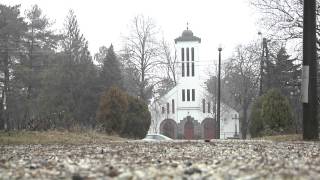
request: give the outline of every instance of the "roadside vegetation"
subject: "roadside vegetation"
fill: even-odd
[[[23,13],[20,5],[9,6],[0,3],[0,47],[2,51],[0,55],[0,131],[48,131],[61,130],[70,131],[75,128],[100,130],[106,134],[117,134],[124,137],[137,138],[142,138],[150,126],[156,128],[160,120],[154,119],[150,120],[147,106],[153,103],[177,84],[178,56],[165,38],[159,36],[159,27],[152,18],[140,15],[133,17],[129,25],[128,31],[123,38],[124,42],[122,47],[115,47],[111,44],[101,46],[96,54],[91,54],[89,50],[89,43],[82,32],[75,12],[71,9],[66,16],[62,29],[54,29],[54,23],[39,6],[35,5],[28,9]],[[300,96],[302,50],[301,43],[303,31],[303,2],[298,0],[250,0],[251,7],[261,15],[260,24],[263,29],[269,29],[269,32],[260,32],[261,38],[246,44],[242,43],[234,49],[234,53],[229,59],[225,59],[222,71],[224,75],[221,80],[221,101],[231,107],[240,112],[241,133],[244,140],[248,131],[254,137],[302,132],[302,109]],[[211,76],[207,83],[210,94],[210,100],[217,101],[216,91],[217,77],[215,72],[210,72]],[[116,87],[126,95],[121,101],[114,101],[120,107],[113,107],[112,97],[106,95],[111,87]],[[274,89],[278,89],[287,100],[280,101],[276,97],[265,103],[259,97]],[[319,35],[320,31],[318,23],[316,31]],[[296,45],[295,49],[290,48],[289,44]],[[320,44],[320,38],[317,36],[317,43]]]
[[[280,135],[266,136],[254,138],[251,139],[258,140],[269,140],[277,142],[292,141],[301,141],[303,140],[302,135],[303,134],[288,134],[284,135]]]
[[[294,119],[290,104],[287,98],[281,94],[279,90],[273,88],[264,95],[257,99],[253,106],[250,118],[250,124],[249,129],[252,137],[260,137],[265,136],[278,135],[289,134],[294,132]]]
[[[151,122],[151,115],[145,102],[138,98],[130,96],[115,86],[106,92],[104,96],[102,96],[99,108],[97,115],[97,119],[99,130],[102,132],[117,134],[122,137],[135,138],[143,138],[147,133],[149,129]]]
[[[66,16],[62,29],[57,30],[53,28],[54,22],[48,18],[39,6],[35,5],[23,13],[20,5],[9,6],[0,3],[0,45],[3,51],[0,56],[0,131],[9,131],[9,134],[0,134],[3,141],[11,141],[13,133],[25,140],[24,134],[29,138],[36,134],[32,132],[19,133],[16,131],[47,131],[51,134],[56,130],[71,131],[76,128],[84,130],[91,129],[111,135],[116,134],[120,136],[139,138],[143,137],[150,125],[150,114],[147,106],[153,96],[158,84],[166,86],[164,82],[168,82],[167,73],[156,72],[156,70],[166,70],[165,65],[167,60],[163,58],[172,55],[163,56],[163,49],[166,44],[160,46],[156,32],[157,28],[151,18],[136,15],[132,20],[128,34],[124,35],[125,42],[123,47],[117,47],[119,51],[115,52],[113,45],[107,46],[102,45],[94,56],[89,50],[89,43],[81,31],[77,17],[74,11],[70,10]],[[114,97],[111,93],[107,94],[112,87],[117,88],[116,93],[121,91],[122,101],[117,102],[120,98]],[[29,140],[33,142],[42,142],[41,137]],[[154,77],[154,73],[164,75],[160,77]],[[73,133],[66,134],[66,136],[73,137]],[[146,41],[141,45],[135,46],[142,41]],[[130,132],[136,129],[143,132]],[[45,132],[39,134],[45,136]],[[69,140],[62,139],[61,142]],[[144,34],[143,38],[140,34]]]
[[[84,144],[100,144],[107,143],[111,141],[122,141],[127,140],[116,135],[108,135],[94,131],[77,132],[61,131],[10,131],[6,132],[4,131],[0,131],[0,145],[17,144],[17,145],[22,144],[73,144],[77,145]]]

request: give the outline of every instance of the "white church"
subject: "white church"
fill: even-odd
[[[184,30],[181,36],[175,39],[175,43],[176,47],[179,65],[176,71],[177,77],[177,85],[166,94],[160,98],[160,100],[152,104],[150,108],[152,119],[153,132],[158,132],[174,139],[212,139],[216,138],[216,120],[214,107],[216,107],[213,103],[207,90],[205,83],[208,77],[203,76],[205,66],[201,66],[198,64],[204,64],[199,57],[201,39],[193,35],[193,32],[187,28],[187,30]],[[221,102],[220,133],[220,139],[239,137],[239,113],[230,107],[222,103]]]

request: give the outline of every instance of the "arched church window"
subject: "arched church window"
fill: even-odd
[[[175,112],[175,103],[173,98],[172,100],[172,114],[176,113]]]
[[[205,113],[205,99],[202,99],[202,105],[203,113]]]

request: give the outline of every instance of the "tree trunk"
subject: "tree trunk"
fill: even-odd
[[[7,105],[8,98],[9,82],[9,61],[8,46],[4,54],[4,86],[2,96],[3,101],[2,108],[2,112],[3,126],[4,130],[8,124],[8,120]]]
[[[2,88],[2,92],[1,96],[2,94],[1,98],[2,97],[0,101],[0,130],[3,130],[4,128],[4,114],[3,103],[3,99],[4,91]]]

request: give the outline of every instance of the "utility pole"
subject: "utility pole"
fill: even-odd
[[[263,93],[262,92],[263,76],[263,71],[264,55],[264,42],[265,38],[263,38],[262,45],[262,52],[260,62],[260,75],[259,90],[259,95],[260,97]],[[262,36],[262,33],[260,32],[257,33],[259,34],[257,35]]]
[[[221,82],[220,84],[221,78],[221,53],[222,49],[220,46],[218,49],[219,53],[219,57],[218,70],[218,89],[217,106],[217,127],[216,131],[217,135],[216,134],[217,139],[220,139],[220,101],[221,93],[220,95],[221,89]]]
[[[304,17],[303,40],[303,58],[302,81],[302,92],[303,114],[303,140],[318,140],[319,138],[318,130],[317,109],[317,63],[316,40],[316,0],[304,0]]]
[[[262,96],[263,92],[263,79],[264,71],[263,73],[264,68],[262,67],[264,67],[264,63],[269,61],[269,57],[268,42],[267,38],[262,38],[262,51],[260,63],[260,74],[259,91],[259,96]],[[260,32],[257,33],[259,34],[257,35],[262,36],[262,33]]]

